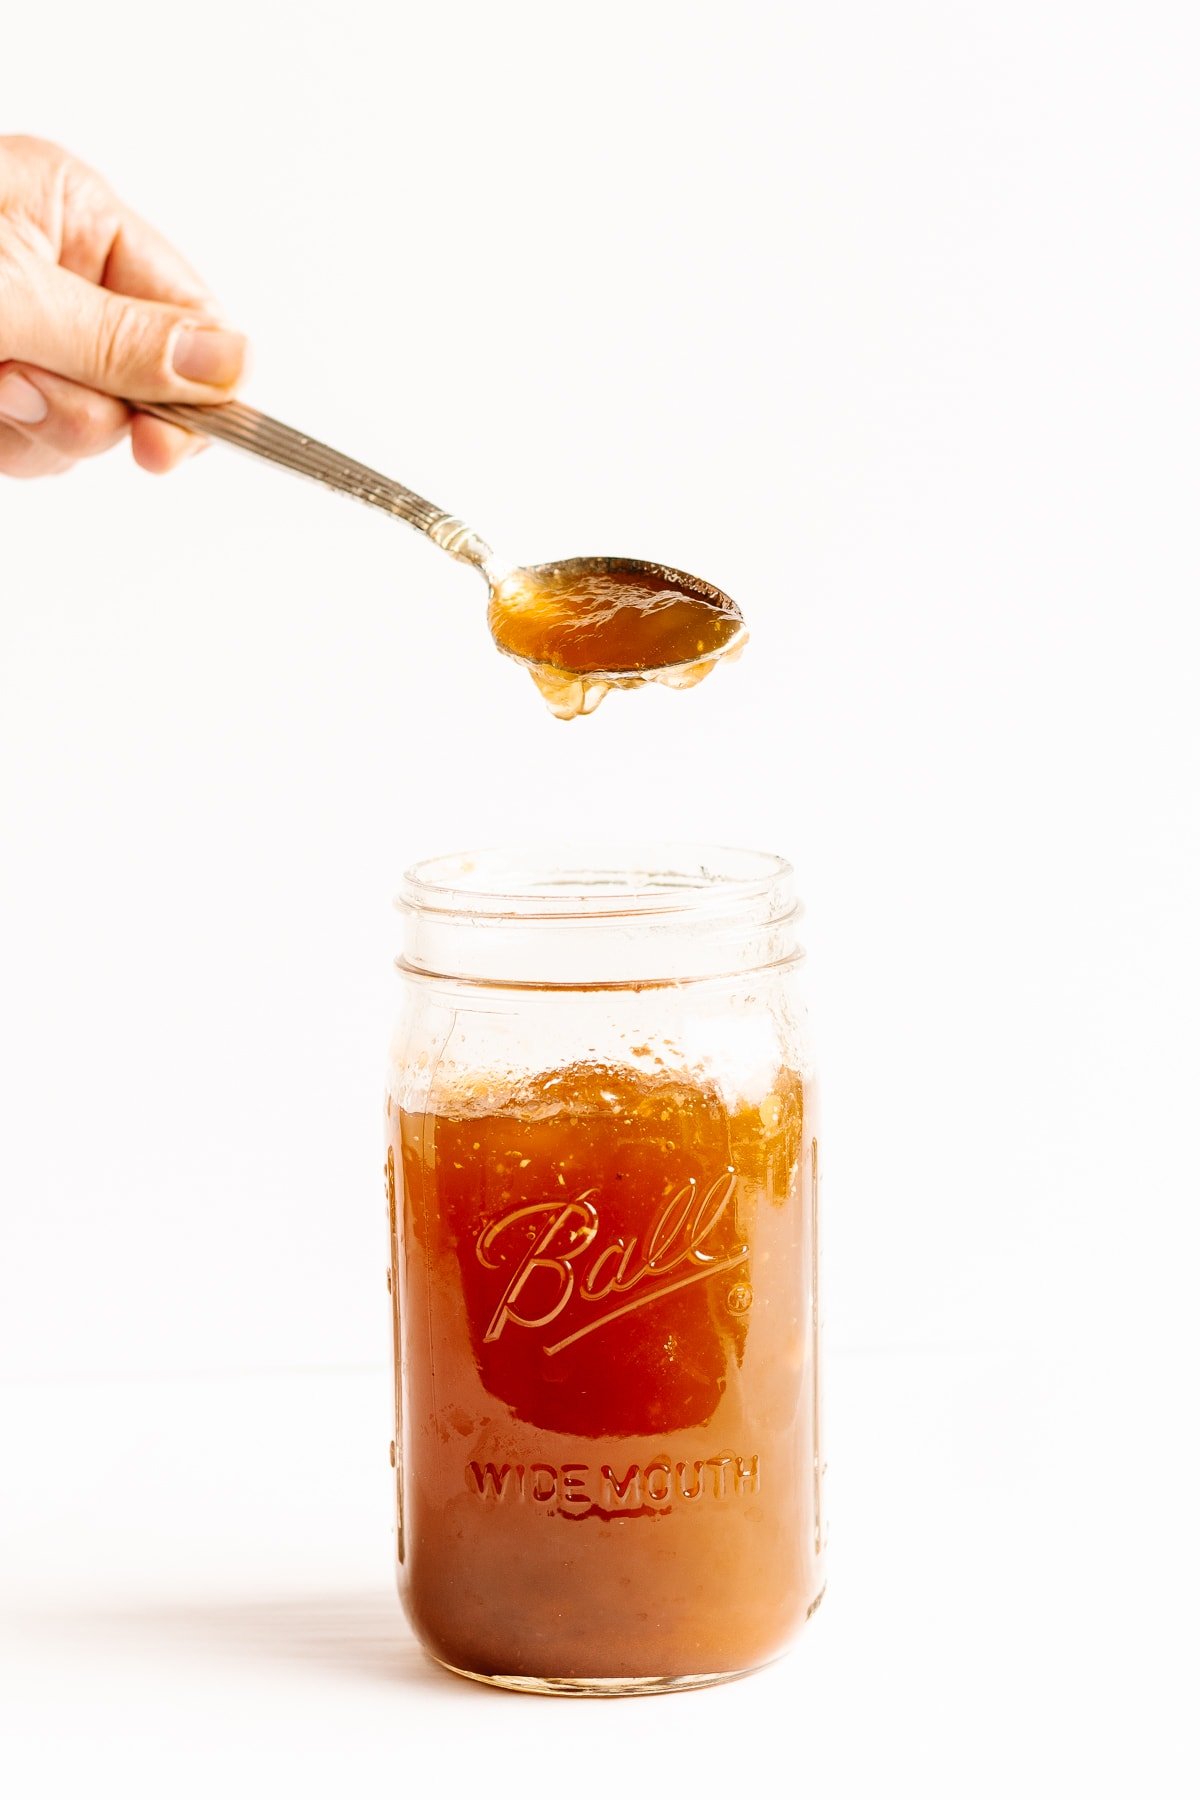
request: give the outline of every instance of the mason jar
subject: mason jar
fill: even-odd
[[[408,872],[401,894],[403,1002],[388,1065],[386,1170],[395,1360],[396,1551],[400,1592],[416,1637],[453,1672],[510,1688],[582,1695],[663,1691],[729,1680],[779,1656],[823,1595],[816,1103],[791,868],[776,856],[721,848],[572,855],[487,852],[425,861]]]

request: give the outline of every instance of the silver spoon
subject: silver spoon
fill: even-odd
[[[748,637],[737,605],[722,591],[699,578],[653,562],[592,556],[526,568],[501,569],[490,546],[470,527],[396,481],[239,402],[203,407],[185,404],[137,402],[138,409],[167,422],[222,441],[384,511],[426,534],[441,550],[481,571],[489,590],[489,624],[499,649],[526,665],[553,712],[566,719],[592,710],[610,689],[657,681],[673,687],[689,687],[706,676],[718,660],[732,660]],[[618,639],[603,636],[604,620],[626,613],[617,667],[596,666],[587,644],[589,631],[601,657]],[[535,653],[538,631],[548,632],[545,658]],[[669,660],[656,659],[656,641],[668,647]]]

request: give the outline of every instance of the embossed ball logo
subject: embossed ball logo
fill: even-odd
[[[736,1189],[735,1171],[729,1167],[707,1186],[690,1179],[667,1197],[652,1217],[645,1235],[606,1235],[598,1205],[599,1188],[587,1188],[573,1198],[534,1202],[514,1208],[486,1224],[476,1238],[476,1257],[483,1268],[507,1277],[483,1335],[485,1344],[495,1343],[509,1328],[545,1333],[544,1354],[550,1358],[617,1319],[646,1307],[663,1297],[747,1264],[749,1246],[715,1243]],[[551,1329],[574,1298],[597,1313],[561,1337]],[[725,1304],[731,1313],[745,1313],[753,1300],[749,1282],[739,1281],[729,1290]]]

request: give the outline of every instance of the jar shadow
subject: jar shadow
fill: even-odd
[[[246,1599],[162,1601],[124,1608],[90,1610],[71,1615],[71,1628],[93,1627],[110,1642],[120,1638],[184,1654],[229,1657],[320,1669],[337,1676],[389,1685],[451,1690],[462,1686],[458,1680],[426,1656],[408,1632],[393,1593],[366,1591]]]

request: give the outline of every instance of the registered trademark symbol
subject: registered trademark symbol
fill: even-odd
[[[726,1306],[731,1313],[738,1314],[746,1312],[751,1306],[753,1298],[752,1287],[747,1283],[737,1283],[729,1291],[726,1298]]]

